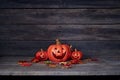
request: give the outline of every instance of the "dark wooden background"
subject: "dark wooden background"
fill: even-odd
[[[62,43],[66,43],[74,46],[72,47],[83,51],[84,55],[89,56],[93,55],[96,56],[112,55],[116,55],[120,56],[120,0],[0,0],[0,52],[0,56],[33,56],[36,51],[42,47],[45,51],[49,45],[56,42],[54,42],[56,38],[60,39]]]

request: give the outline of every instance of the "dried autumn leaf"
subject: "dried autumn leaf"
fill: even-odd
[[[61,62],[59,63],[63,69],[66,68],[67,69],[72,67],[72,66],[71,62]]]
[[[80,59],[79,64],[86,64],[81,60]]]
[[[53,62],[49,61],[44,61],[45,64],[51,64]]]
[[[27,61],[19,61],[18,64],[22,66],[31,66],[33,64],[31,62]]]
[[[39,59],[35,58],[34,58],[30,61],[34,63],[40,62],[39,61]]]
[[[48,65],[47,63],[48,67],[55,68],[57,67],[57,64],[53,63],[49,64]]]
[[[79,62],[79,60],[76,59],[69,61],[73,64],[78,64]]]
[[[72,65],[70,64],[65,64],[67,65],[62,65],[62,68],[66,68],[67,69],[72,67]]]
[[[66,65],[68,63],[66,62],[61,62],[58,64],[62,65]]]
[[[85,63],[90,62],[91,62],[91,59],[89,58],[82,61]]]

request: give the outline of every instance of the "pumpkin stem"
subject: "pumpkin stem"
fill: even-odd
[[[43,49],[41,47],[40,51],[43,52]]]
[[[75,53],[77,51],[76,47],[75,49]]]
[[[60,39],[56,39],[56,44],[61,44],[59,40]]]
[[[70,45],[70,48],[72,48],[72,45]]]

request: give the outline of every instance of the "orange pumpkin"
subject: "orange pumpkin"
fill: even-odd
[[[65,61],[69,59],[71,55],[71,50],[69,45],[65,44],[61,44],[59,40],[60,39],[56,39],[56,44],[53,44],[49,46],[47,51],[48,53],[48,58],[52,61],[57,62],[61,62]]]
[[[35,55],[35,58],[41,60],[47,60],[48,59],[47,52],[48,51],[44,51],[42,48],[41,50],[37,51]]]
[[[78,60],[82,58],[83,57],[83,53],[80,51],[76,49],[74,49],[76,50],[72,52],[71,58],[73,59],[77,59]]]

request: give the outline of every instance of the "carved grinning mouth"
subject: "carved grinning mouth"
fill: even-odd
[[[79,58],[79,56],[74,56],[75,59]]]
[[[52,52],[53,56],[57,59],[63,59],[66,53],[65,51],[61,56],[56,56],[54,52]]]

